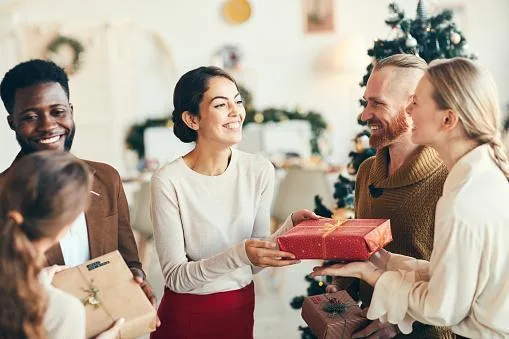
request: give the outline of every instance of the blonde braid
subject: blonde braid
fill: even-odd
[[[508,179],[509,179],[509,160],[507,156],[506,150],[499,136],[495,136],[490,142],[490,146],[492,147],[494,154],[494,160],[497,165]]]
[[[509,159],[506,152],[505,148],[501,140],[500,132],[497,132],[493,134],[486,134],[477,136],[476,139],[480,144],[489,144],[493,151],[493,159],[497,165],[509,180]]]

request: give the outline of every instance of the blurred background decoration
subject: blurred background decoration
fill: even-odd
[[[241,24],[247,21],[251,16],[252,12],[252,8],[248,0],[226,0],[223,6],[223,14],[225,19],[230,23],[236,25]]]
[[[243,127],[253,123],[257,124],[278,123],[295,120],[308,122],[310,127],[310,134],[307,142],[305,134],[296,135],[299,139],[309,143],[311,154],[304,153],[308,157],[312,154],[321,156],[322,150],[327,145],[320,148],[320,140],[327,128],[327,124],[321,114],[313,111],[304,112],[299,109],[292,110],[269,108],[259,111],[254,108],[252,94],[243,86],[239,84],[239,90],[243,99],[246,112],[246,116]],[[128,148],[135,151],[141,161],[145,156],[145,133],[147,129],[155,127],[168,127],[168,133],[172,133],[172,125],[171,116],[157,118],[150,118],[140,123],[133,124],[129,129],[125,140]],[[243,141],[239,146],[240,149],[253,150],[246,145],[249,139],[249,135],[245,135]],[[270,142],[276,143],[283,142],[284,136],[277,137]],[[260,146],[256,146],[256,152],[265,152]],[[258,135],[255,142],[260,142]],[[268,144],[265,148],[271,148]]]
[[[71,37],[59,35],[51,41],[47,47],[47,51],[46,58],[54,62],[61,67],[65,69],[66,73],[70,75],[74,74],[80,68],[83,56],[82,55],[84,51],[84,47],[81,42]]]

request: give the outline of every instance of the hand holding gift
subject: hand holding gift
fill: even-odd
[[[254,266],[263,267],[279,267],[291,265],[299,263],[299,260],[295,260],[295,256],[291,253],[277,250],[277,246],[276,243],[268,240],[263,240],[251,239],[245,241],[245,247],[247,255],[250,261]]]
[[[254,266],[263,267],[279,267],[291,265],[299,263],[301,261],[295,259],[295,255],[287,251],[281,251],[277,249],[277,244],[269,240],[251,239],[245,241],[245,247],[247,255],[250,261]],[[306,220],[315,220],[321,218],[313,212],[305,209],[294,212],[291,216],[292,227]]]
[[[367,326],[356,332],[352,334],[352,339],[359,338],[382,339],[382,338],[387,339],[394,337],[400,333],[397,326],[390,323],[382,323],[378,319],[370,322]],[[366,318],[368,310],[367,308],[362,311],[362,316]]]
[[[64,265],[54,265],[50,266],[44,267],[40,270],[45,273],[41,275],[45,281],[47,283],[51,284],[56,273],[57,273],[64,270],[69,268],[68,266]]]
[[[125,322],[125,318],[121,318],[116,321],[113,324],[109,329],[105,331],[98,335],[95,339],[114,339],[118,338],[122,327]]]
[[[145,335],[155,330],[157,319],[156,311],[147,299],[140,285],[133,281],[133,275],[118,251],[114,251],[89,261],[81,265],[61,271],[55,275],[53,282],[54,286],[71,294],[80,299],[85,307],[86,317],[86,338],[98,336],[100,339],[117,337],[120,332],[120,338],[130,338]],[[126,321],[122,325],[121,317]],[[116,324],[111,327],[112,322]]]
[[[157,300],[155,295],[150,284],[146,279],[146,276],[143,271],[137,268],[133,267],[130,268],[130,269],[133,275],[134,281],[139,285],[154,308],[155,309],[157,310]],[[159,317],[157,317],[156,322],[156,327],[159,327],[161,323]]]
[[[293,226],[297,225],[306,220],[314,220],[322,218],[313,212],[309,210],[304,209],[300,210],[299,210],[292,213],[291,217],[293,225]]]
[[[362,279],[373,287],[378,279],[379,279],[383,272],[382,270],[370,261],[362,261],[360,262],[354,262],[343,264],[335,264],[327,266],[315,267],[310,275],[314,277],[324,275],[333,276],[350,277]]]

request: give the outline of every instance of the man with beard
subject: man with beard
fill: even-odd
[[[14,162],[28,154],[44,150],[70,151],[75,133],[75,125],[73,119],[73,107],[69,100],[68,78],[63,69],[51,62],[40,60],[32,60],[17,65],[6,74],[0,85],[0,95],[8,113],[7,120],[10,127],[14,132],[21,149]],[[108,164],[86,161],[94,175],[93,187],[90,193],[90,205],[86,212],[81,214],[58,244],[46,252],[47,265],[60,265],[75,266],[112,251],[118,250],[131,270],[135,279],[140,285],[155,307],[155,297],[150,286],[146,281],[138,255],[136,244],[130,225],[127,201],[118,172]],[[2,180],[11,169],[13,165],[0,175],[0,190]]]
[[[370,145],[377,150],[376,155],[363,162],[358,170],[355,194],[355,210],[356,218],[375,218],[390,219],[393,239],[386,249],[390,251],[421,259],[430,260],[433,242],[435,205],[442,194],[442,188],[447,175],[447,169],[433,149],[414,144],[411,140],[411,118],[406,112],[406,106],[410,104],[417,85],[427,67],[426,62],[417,56],[412,55],[398,54],[378,61],[367,83],[364,95],[365,107],[360,117],[362,121],[366,121],[371,131]],[[371,322],[366,328],[354,334],[353,338],[390,338],[394,337],[427,338],[454,338],[454,334],[448,330],[415,323],[413,332],[407,336],[399,334],[396,326],[388,323],[382,324],[377,320]],[[335,280],[337,286],[329,286],[328,291],[346,289],[355,296],[359,296],[364,306],[369,306],[373,290],[370,286],[356,279],[340,278]]]

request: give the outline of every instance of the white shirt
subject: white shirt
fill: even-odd
[[[274,185],[274,168],[269,161],[259,156],[232,149],[231,161],[225,172],[217,176],[210,176],[199,174],[188,167],[182,158],[176,160],[163,167],[152,177],[151,188],[151,212],[154,230],[155,243],[166,284],[173,291],[181,293],[206,294],[239,289],[249,284],[252,279],[252,269],[244,247],[244,239],[270,236],[270,210]]]
[[[470,338],[509,338],[509,185],[508,181],[492,159],[490,145],[481,145],[462,157],[452,168],[444,184],[443,195],[438,202],[436,209],[434,243],[432,254],[429,262],[390,253],[388,262],[382,268],[386,269],[376,284],[367,318],[397,323],[402,333],[409,333],[413,321],[439,326],[450,326],[455,333]]]
[[[52,286],[48,276],[44,270],[40,274],[39,279],[48,297],[47,302],[47,307],[43,319],[43,325],[46,331],[47,337],[53,339],[62,339],[75,338],[80,339],[85,338],[85,308],[79,299],[67,293]]]
[[[84,263],[90,259],[90,255],[87,226],[84,212],[81,213],[71,226],[68,231],[60,240],[60,245],[64,259],[65,264],[70,267],[73,267]]]

